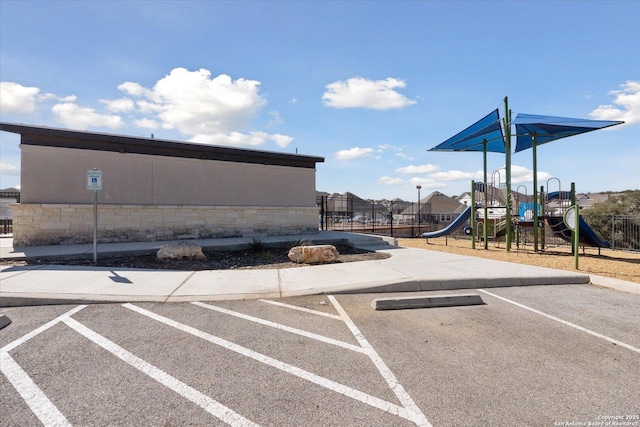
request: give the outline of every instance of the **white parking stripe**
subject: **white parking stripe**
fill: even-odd
[[[141,308],[132,304],[127,303],[122,306],[143,315],[177,329],[193,335],[234,352],[308,381],[377,408],[409,420],[413,421],[412,415],[404,408],[344,385],[325,378],[249,349],[165,317]]]
[[[9,354],[10,351],[25,343],[34,337],[47,330],[86,307],[86,305],[80,305],[70,310],[21,337],[6,345],[0,349],[0,370],[14,387],[38,419],[46,426],[67,426],[71,425],[66,418],[48,398],[29,376]]]
[[[342,317],[332,314],[297,306],[270,300],[260,299],[259,301],[286,308],[292,309],[309,313],[326,317],[342,321]]]
[[[409,413],[411,417],[410,420],[414,422],[417,426],[431,427],[432,425],[404,388],[398,381],[395,376],[386,364],[369,343],[355,324],[333,295],[328,295],[329,299],[362,347],[368,350],[369,356],[385,380]]]
[[[50,328],[64,319],[69,317],[88,306],[86,305],[81,305],[50,321],[29,333],[14,341],[6,345],[0,349],[0,351],[4,352],[8,352],[31,339],[32,338]]]
[[[200,302],[192,302],[192,304],[211,310],[240,318],[246,320],[281,330],[316,340],[340,347],[353,351],[366,354],[368,352],[361,347],[348,343],[337,340],[313,333],[266,320],[225,309],[204,303]]]
[[[29,407],[39,420],[46,426],[72,426],[66,418],[48,398],[29,376],[6,351],[0,351],[0,370],[14,387],[25,401]]]
[[[477,289],[479,291],[511,304],[558,322],[586,333],[592,335],[628,349],[635,352],[640,353],[640,349],[610,337],[604,335],[567,321],[519,303],[500,296],[482,289]]]
[[[113,342],[102,336],[71,318],[62,320],[74,330],[130,365],[207,411],[229,425],[242,427],[245,426],[259,426],[223,405],[145,361],[136,356]]]

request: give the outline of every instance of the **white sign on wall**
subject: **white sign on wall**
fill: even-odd
[[[87,190],[102,190],[102,170],[93,169],[87,171]]]

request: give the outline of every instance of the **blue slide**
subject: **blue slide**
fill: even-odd
[[[548,201],[556,199],[562,199],[566,200],[570,199],[571,195],[571,191],[554,191],[556,192],[551,192],[547,194],[547,199]]]
[[[445,228],[437,231],[423,233],[420,237],[427,238],[434,238],[443,236],[451,233],[461,227],[470,218],[471,212],[471,206],[469,206],[452,222]]]
[[[580,244],[587,246],[603,248],[610,248],[610,243],[602,239],[598,235],[585,221],[581,215],[579,218],[579,240]],[[570,242],[572,241],[571,230],[565,225],[562,217],[547,217],[546,219],[554,234],[560,237],[564,240]]]

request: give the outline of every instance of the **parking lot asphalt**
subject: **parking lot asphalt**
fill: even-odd
[[[386,426],[542,426],[595,425],[640,425],[639,369],[640,353],[640,296],[589,285],[558,285],[446,291],[451,294],[476,293],[485,301],[482,305],[387,311],[373,310],[370,302],[380,294],[313,295],[287,298],[180,303],[139,303],[11,307],[5,309],[14,322],[0,332],[0,399],[3,409],[2,425],[132,425],[253,426],[257,425]],[[441,292],[389,293],[388,296],[436,296]]]

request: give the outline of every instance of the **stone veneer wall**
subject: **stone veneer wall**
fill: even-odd
[[[108,205],[98,205],[98,243],[232,237],[260,237],[278,235],[312,234],[318,232],[318,207],[189,206],[181,205]],[[25,246],[90,243],[93,241],[93,224],[94,218],[93,205],[75,204],[12,204],[14,231],[14,246]]]

